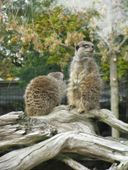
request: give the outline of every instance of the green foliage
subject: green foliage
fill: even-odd
[[[60,71],[60,67],[56,64],[47,64],[47,55],[42,55],[35,51],[31,51],[26,54],[24,63],[23,63],[22,67],[13,67],[11,71],[13,75],[18,76],[16,77],[20,77],[21,85],[22,86],[24,87],[31,79],[39,75],[45,75],[49,73],[49,72],[56,71],[56,70]]]
[[[121,78],[127,76],[128,72],[128,61],[126,61],[122,58],[120,58],[118,62],[118,74],[119,78]]]
[[[101,71],[105,80],[109,80],[109,62],[108,58],[109,54],[109,49],[107,44],[103,43],[101,39],[97,36],[97,32],[98,28],[93,22],[93,18],[100,18],[99,14],[95,9],[90,9],[80,12],[73,12],[68,10],[61,6],[55,6],[55,0],[28,0],[28,3],[24,0],[19,1],[11,1],[4,4],[5,8],[2,8],[2,16],[0,13],[0,58],[2,61],[0,64],[0,76],[5,78],[19,76],[24,86],[31,79],[38,75],[42,74],[46,74],[51,71],[63,71],[68,78],[68,72],[69,62],[74,54],[74,45],[78,42],[84,39],[93,41],[96,47],[96,51],[101,54],[96,54],[95,56],[98,62],[101,67]],[[127,44],[124,44],[121,50],[118,54],[118,71],[119,77],[127,75],[127,53],[128,49],[126,49]],[[128,29],[126,28],[123,36],[117,36],[115,40],[117,47],[124,37],[128,35]],[[2,70],[6,67],[5,71]]]
[[[118,50],[117,57],[117,66],[118,76],[119,80],[125,77],[127,77],[128,73],[128,49],[127,42],[128,44],[127,40],[124,45],[121,48],[119,52]],[[110,71],[109,70],[110,63],[108,62],[110,61],[107,55],[105,59],[105,61],[102,57],[101,68],[104,81],[105,80],[109,80]],[[119,44],[120,42],[120,35],[117,39],[119,40]],[[111,57],[110,55],[109,57]]]
[[[95,31],[95,26],[89,24],[96,15],[98,18],[98,13],[94,10],[90,10],[83,12],[78,12],[74,13],[60,6],[52,6],[54,0],[44,1],[37,1],[32,0],[31,3],[25,4],[24,0],[21,1],[16,1],[11,4],[7,4],[5,11],[8,17],[6,22],[2,19],[4,27],[0,30],[5,32],[3,34],[1,31],[2,38],[1,45],[5,49],[4,58],[9,58],[14,65],[13,69],[8,69],[12,76],[19,76],[23,83],[24,84],[28,82],[32,78],[40,74],[47,74],[47,72],[60,70],[64,72],[68,77],[68,65],[69,61],[74,54],[74,45],[81,40],[85,39],[89,40],[94,37]],[[7,51],[9,52],[7,56]],[[3,53],[3,49],[1,52]]]
[[[128,1],[127,0],[123,0],[122,2],[126,11],[128,12]]]

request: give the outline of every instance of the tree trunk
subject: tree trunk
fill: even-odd
[[[119,88],[118,83],[117,68],[117,57],[115,53],[115,52],[112,51],[110,58],[110,79],[111,95],[111,110],[115,115],[118,120],[119,117]],[[120,137],[119,136],[119,132],[114,128],[112,128],[112,136],[116,138]]]
[[[105,109],[97,110],[93,110],[88,113],[81,114],[77,113],[76,109],[69,111],[68,106],[59,106],[54,109],[54,111],[48,115],[40,117],[28,117],[22,112],[12,112],[7,114],[0,117],[0,155],[1,153],[0,162],[0,170],[29,170],[35,167],[41,163],[53,158],[62,161],[69,166],[76,170],[89,170],[89,168],[84,166],[76,160],[71,157],[67,156],[67,153],[71,153],[78,154],[86,158],[91,157],[92,159],[96,159],[103,160],[112,164],[112,166],[108,169],[115,170],[128,170],[128,141],[116,141],[112,139],[107,139],[100,136],[96,135],[94,127],[94,121],[90,120],[96,118],[100,121],[104,122],[113,127],[124,133],[128,133],[128,124],[125,123],[119,120],[113,115],[111,111]]]
[[[114,13],[117,7],[117,3],[111,0],[110,1],[110,8],[109,15],[110,23],[109,27],[110,25],[109,42],[109,50],[110,54],[109,52],[110,62],[110,79],[111,95],[111,109],[114,114],[115,114],[116,118],[119,118],[119,91],[118,84],[117,67],[117,58],[115,50],[116,45],[114,41],[115,41],[116,34],[115,36],[116,30],[114,14],[116,13]],[[119,137],[119,133],[116,129],[112,129],[112,135],[114,138],[118,138]]]

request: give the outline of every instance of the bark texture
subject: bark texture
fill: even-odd
[[[128,133],[128,124],[125,123],[119,120],[114,116],[112,112],[106,109],[97,110],[93,110],[88,113],[80,114],[75,110],[69,111],[68,106],[58,106],[49,115],[40,117],[27,117],[22,111],[16,112],[11,112],[7,114],[0,117],[0,155],[1,153],[0,162],[0,170],[28,170],[33,168],[41,163],[53,158],[58,159],[66,164],[76,170],[90,170],[71,157],[67,156],[67,152],[68,153],[80,154],[81,156],[94,158],[106,161],[111,163],[113,165],[108,169],[113,170],[128,170],[128,142],[111,139],[107,139],[98,135],[96,135],[95,130],[94,121],[90,120],[93,118],[96,118],[100,121],[104,122],[110,126],[124,133]]]

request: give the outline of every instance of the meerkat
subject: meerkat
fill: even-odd
[[[75,49],[75,56],[74,56],[70,66],[70,71],[69,82],[67,90],[67,94],[69,107],[70,109],[75,107],[77,108],[79,113],[85,112],[94,109],[99,109],[100,107],[100,102],[99,104],[100,97],[100,93],[102,81],[101,80],[99,70],[97,65],[94,59],[93,58],[93,51],[94,47],[93,43],[85,41],[80,41],[82,42],[79,42]]]
[[[32,116],[42,116],[47,114],[51,112],[55,106],[59,105],[63,96],[65,93],[66,88],[65,84],[63,80],[64,76],[63,73],[59,72],[51,72],[53,73],[50,73],[46,76],[44,75],[36,77],[30,81],[26,88],[24,97],[25,105],[25,111],[27,115]]]

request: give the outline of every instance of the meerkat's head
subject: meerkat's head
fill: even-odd
[[[64,80],[64,74],[61,72],[52,72],[48,74],[48,78],[49,77],[53,79],[53,77],[56,81],[58,85],[59,93],[60,101],[63,101],[66,95],[66,87],[67,89],[66,82]]]
[[[78,43],[75,48],[75,56],[79,57],[81,59],[84,57],[88,57],[92,55],[94,48],[94,46],[92,42],[86,41],[82,41]]]
[[[64,74],[61,72],[52,72],[47,75],[53,77],[58,80],[62,80],[62,82],[64,78]]]

